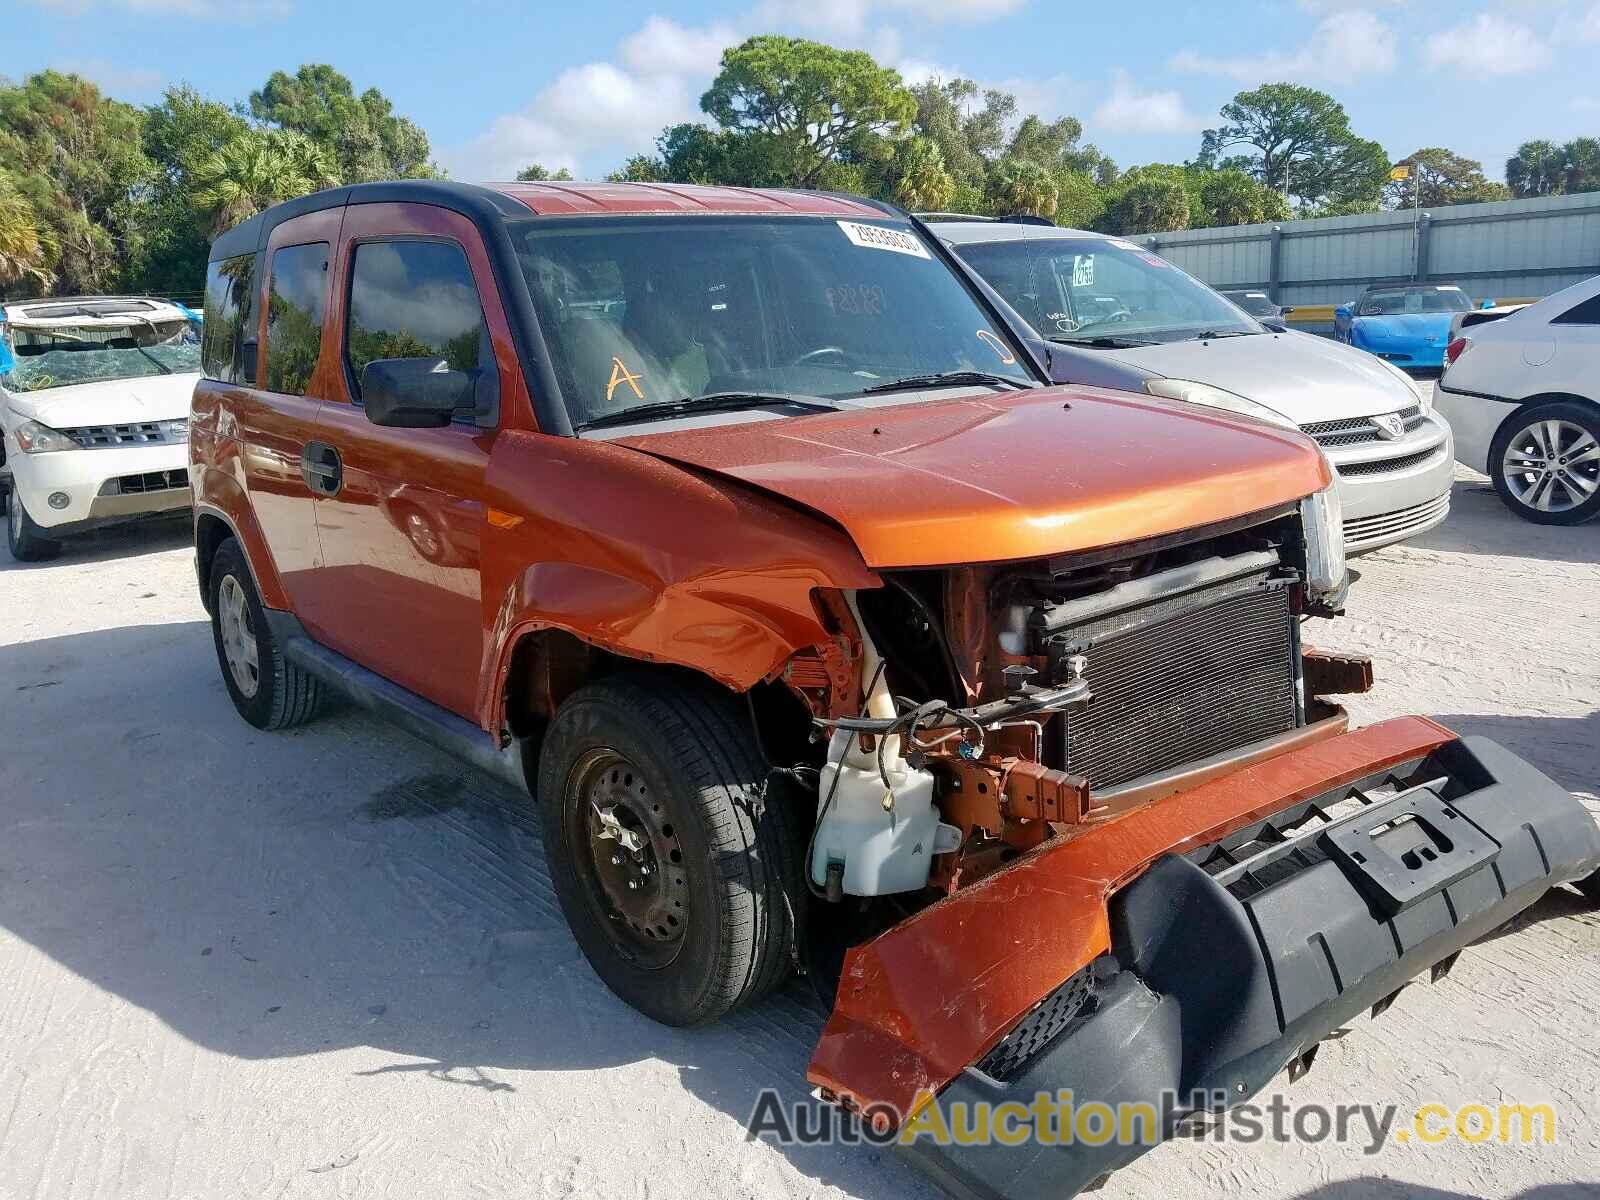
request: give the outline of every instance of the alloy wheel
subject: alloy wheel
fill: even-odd
[[[1571,421],[1555,418],[1534,421],[1512,436],[1504,452],[1501,465],[1507,487],[1516,500],[1530,509],[1551,513],[1566,512],[1587,502],[1600,488],[1600,443],[1588,430]]]

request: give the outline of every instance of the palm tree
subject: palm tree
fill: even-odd
[[[994,166],[989,182],[990,204],[998,215],[1014,215],[1021,214],[1048,217],[1054,216],[1058,203],[1059,189],[1045,168],[1030,160],[1007,157]]]
[[[44,285],[49,282],[50,274],[47,265],[51,248],[50,238],[39,222],[32,206],[19,190],[9,175],[0,171],[0,284],[30,279]]]
[[[210,231],[214,236],[277,203],[338,183],[327,151],[298,133],[253,129],[237,135],[199,165],[195,173],[194,205],[210,215]]]
[[[894,156],[893,169],[897,175],[893,188],[893,200],[902,207],[914,211],[935,211],[945,209],[954,190],[954,181],[946,167],[943,153],[938,144],[929,138],[917,136],[908,138],[897,147]]]

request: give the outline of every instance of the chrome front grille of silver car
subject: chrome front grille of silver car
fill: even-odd
[[[172,420],[64,428],[58,431],[85,449],[122,447],[179,443],[187,440],[187,420]]]
[[[1331,421],[1309,423],[1299,426],[1302,432],[1314,438],[1322,447],[1346,446],[1395,440],[1382,435],[1373,417],[1358,417]],[[1401,421],[1405,436],[1415,432],[1423,423],[1425,419],[1420,406],[1414,405],[1400,410],[1394,414]]]

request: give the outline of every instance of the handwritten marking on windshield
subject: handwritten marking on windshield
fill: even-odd
[[[626,383],[641,402],[646,398],[637,384],[643,377],[642,373],[631,373],[619,357],[613,357],[612,364],[612,370],[606,393],[606,398],[609,403],[612,398],[613,394],[619,385]]]

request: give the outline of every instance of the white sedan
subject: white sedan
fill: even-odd
[[[18,560],[40,560],[59,553],[61,538],[105,524],[187,507],[191,502],[187,473],[187,416],[200,369],[200,347],[195,315],[174,304],[147,298],[87,297],[27,301],[0,306],[0,431],[4,435],[0,477],[7,475],[6,526],[9,551]]]
[[[1454,429],[1456,458],[1489,476],[1503,501],[1519,516],[1540,524],[1574,525],[1600,514],[1600,275],[1495,321],[1465,328],[1447,349],[1448,364],[1436,390],[1436,406]]]

